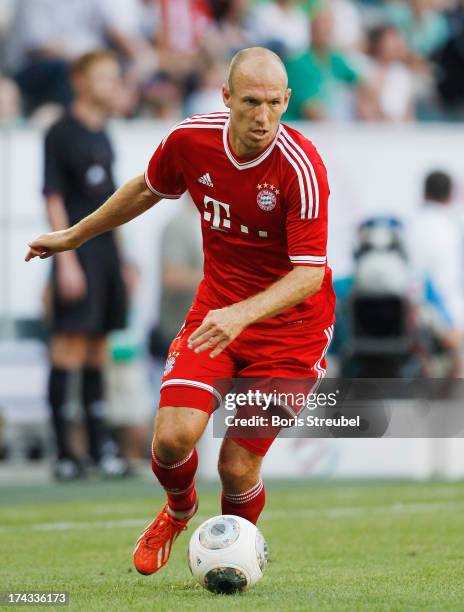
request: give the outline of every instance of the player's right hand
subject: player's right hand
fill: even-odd
[[[77,258],[73,253],[66,253],[72,257],[68,257],[57,260],[57,287],[60,298],[64,301],[76,301],[85,297],[87,290],[87,282],[85,274]]]
[[[74,243],[68,229],[43,234],[28,244],[29,248],[24,260],[27,262],[36,257],[43,259],[47,258],[59,252],[73,249],[80,245]]]

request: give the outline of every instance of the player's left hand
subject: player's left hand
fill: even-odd
[[[75,249],[80,245],[75,238],[72,231],[72,228],[65,229],[43,234],[28,244],[29,248],[24,260],[27,262],[36,257],[41,259],[45,259],[59,252]]]
[[[209,311],[201,324],[190,336],[188,342],[188,347],[198,353],[202,352],[208,349],[213,349],[210,354],[210,357],[214,358],[222,352],[241,332],[246,327],[247,323],[244,319],[244,315],[232,305],[224,308]]]

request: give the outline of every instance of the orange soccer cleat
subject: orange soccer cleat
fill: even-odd
[[[169,559],[172,545],[182,531],[186,531],[188,522],[196,512],[198,507],[198,501],[194,509],[188,518],[181,520],[175,518],[167,512],[168,504],[166,504],[153,522],[147,526],[137,541],[133,554],[134,564],[138,572],[144,575],[149,575],[158,571],[166,564]]]

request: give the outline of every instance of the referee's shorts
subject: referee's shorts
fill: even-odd
[[[104,235],[86,243],[77,250],[77,255],[85,275],[87,283],[86,295],[81,299],[72,301],[64,300],[59,293],[57,283],[56,262],[54,262],[52,272],[52,302],[51,325],[52,333],[65,332],[98,335],[104,335],[113,330],[122,329],[126,326],[127,310],[127,293],[121,270],[121,264],[116,246],[112,235]]]

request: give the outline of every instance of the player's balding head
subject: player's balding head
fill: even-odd
[[[279,126],[280,119],[287,109],[291,91],[288,87],[287,73],[282,61],[276,54],[269,50],[261,47],[254,47],[241,50],[233,58],[230,65],[227,82],[223,85],[222,90],[224,105],[230,109],[229,125],[231,142],[237,155],[246,157],[255,155],[269,145],[276,134]]]
[[[270,50],[263,47],[251,47],[239,51],[232,59],[229,68],[227,80],[227,86],[232,93],[240,83],[247,83],[258,78],[268,79],[276,85],[281,85],[283,89],[287,89],[288,80],[285,67],[280,57]]]

